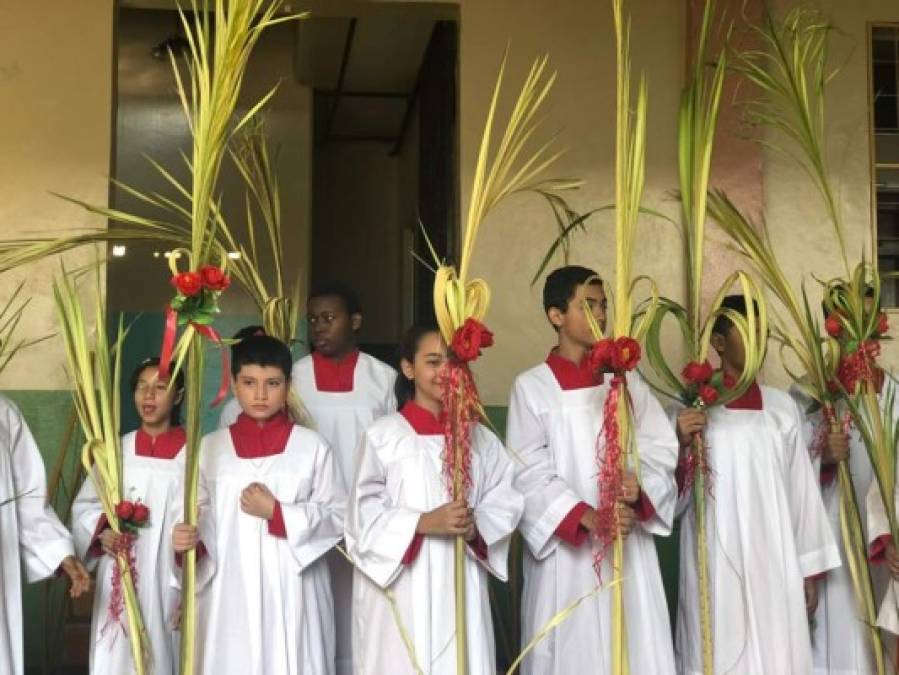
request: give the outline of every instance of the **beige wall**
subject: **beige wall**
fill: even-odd
[[[483,121],[498,66],[507,38],[512,45],[504,103],[509,104],[533,57],[546,51],[559,76],[547,109],[549,130],[563,129],[562,143],[569,149],[555,170],[555,174],[583,178],[588,184],[569,198],[574,207],[584,211],[614,201],[615,49],[610,3],[566,0],[551,3],[540,0],[462,0],[461,39],[461,182],[465,214]],[[494,294],[487,322],[496,334],[498,346],[478,362],[479,387],[486,403],[505,406],[515,374],[543,360],[556,339],[543,314],[541,300],[542,280],[532,289],[528,283],[554,236],[555,220],[538,197],[516,196],[496,210],[484,224],[471,272],[486,278]],[[649,87],[648,149],[645,205],[676,217],[677,205],[669,193],[676,185],[676,112],[684,68],[685,8],[680,0],[639,0],[629,3],[633,12],[634,69],[646,71]],[[678,235],[671,224],[645,217],[641,223],[636,270],[653,276],[665,292],[679,297],[683,291]],[[571,262],[594,267],[606,279],[614,273],[614,225],[609,213],[590,218],[588,234],[577,236]]]
[[[76,228],[104,226],[104,222],[50,195],[51,190],[99,203],[107,203],[110,148],[113,3],[109,0],[52,0],[40,3],[0,0],[0,99],[3,107],[0,141],[0,229],[3,237],[66,232]],[[48,261],[0,276],[0,303],[21,279],[26,281],[25,291],[33,299],[19,327],[19,338],[37,338],[56,331],[50,280],[58,269],[58,261]],[[66,387],[61,346],[55,340],[20,354],[3,374],[0,389],[58,389]],[[90,259],[91,253],[84,252],[68,257],[73,266]]]

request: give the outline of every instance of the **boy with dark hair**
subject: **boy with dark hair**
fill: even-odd
[[[524,560],[525,583],[522,604],[523,639],[526,643],[555,615],[593,590],[600,582],[594,569],[593,535],[597,528],[597,444],[603,442],[601,436],[604,402],[611,388],[601,373],[592,372],[587,358],[595,342],[585,307],[601,327],[605,328],[607,304],[602,282],[592,269],[570,266],[553,271],[546,280],[543,293],[545,314],[557,333],[558,343],[543,363],[523,373],[515,381],[509,412],[506,443],[521,460],[515,463],[515,487],[525,495],[525,508],[520,528],[527,545]],[[677,441],[668,419],[647,386],[637,374],[626,375],[633,404],[636,440],[639,451],[639,470],[625,471],[617,512],[625,549],[624,613],[627,621],[628,657],[631,672],[651,675],[675,673],[669,619],[653,536],[670,534],[676,496],[674,477]],[[565,675],[578,672],[610,672],[612,656],[612,594],[605,592],[589,596],[574,613],[540,642],[526,658],[522,671],[527,675]],[[607,582],[614,576],[609,556],[602,562],[602,582]]]
[[[271,336],[250,336],[234,349],[232,388],[242,411],[235,424],[205,436],[200,450],[199,527],[177,524],[172,539],[177,554],[195,548],[205,553],[198,565],[198,672],[207,675],[223,673],[275,673],[287,675],[332,675],[334,671],[334,618],[328,566],[323,556],[342,538],[346,493],[327,442],[315,432],[293,424],[285,412],[292,362],[288,347]]]
[[[816,602],[815,578],[839,566],[839,553],[825,513],[813,468],[808,455],[800,410],[786,392],[753,383],[741,397],[725,405],[710,408],[707,412],[688,407],[677,412],[677,433],[684,462],[695,434],[702,431],[708,454],[713,496],[706,500],[706,524],[713,632],[714,672],[755,673],[812,673],[808,617],[814,613]],[[679,672],[702,672],[703,664],[694,514],[690,494],[683,494],[678,509],[684,513],[680,544],[681,556],[676,645]],[[742,336],[727,316],[719,316],[714,325],[710,343],[720,358],[725,386],[732,386],[743,372],[746,355]],[[745,316],[748,310],[743,295],[727,296],[721,305]]]

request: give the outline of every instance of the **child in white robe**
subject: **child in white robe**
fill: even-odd
[[[380,418],[365,431],[359,447],[359,466],[350,499],[346,527],[347,546],[357,566],[354,582],[354,652],[357,675],[412,675],[417,672],[402,638],[403,630],[410,637],[416,661],[425,675],[453,675],[457,672],[453,584],[455,538],[463,534],[467,543],[465,566],[468,675],[496,675],[496,664],[488,589],[488,574],[506,580],[509,544],[523,507],[522,497],[512,486],[512,463],[496,436],[479,424],[471,432],[472,483],[467,501],[449,498],[443,472],[442,378],[447,357],[447,347],[436,329],[412,328],[401,343],[402,373],[396,387],[403,404],[400,412]],[[394,615],[386,592],[394,596],[400,623]]]
[[[307,299],[308,336],[315,350],[294,364],[291,376],[291,384],[311,418],[313,428],[327,440],[331,447],[344,484],[351,485],[356,469],[355,451],[362,433],[373,421],[396,410],[394,387],[396,376],[394,369],[358,348],[357,337],[363,321],[362,307],[356,292],[341,282],[331,281],[316,285]],[[327,555],[331,576],[336,622],[336,675],[352,675],[352,567],[336,548]],[[240,411],[235,399],[225,405],[220,421],[220,428],[233,424]],[[235,338],[241,338],[262,331],[262,327],[256,326],[242,330]]]
[[[261,675],[334,675],[334,617],[329,572],[324,556],[342,537],[345,493],[328,443],[319,434],[291,423],[285,410],[292,363],[288,347],[274,338],[262,335],[244,339],[235,351],[232,367],[234,393],[244,411],[233,425],[205,436],[200,447],[199,527],[179,523],[174,529],[173,542],[176,553],[198,548],[197,579],[197,674],[257,673]]]
[[[800,409],[786,392],[753,383],[742,397],[726,405],[713,407],[706,412],[689,407],[677,413],[677,430],[684,461],[695,433],[701,432],[708,449],[711,487],[706,502],[706,529],[712,615],[714,671],[745,675],[760,673],[804,675],[813,671],[808,618],[814,614],[817,602],[816,579],[840,565],[839,551],[829,524],[808,452]],[[690,493],[683,493],[678,508],[682,512],[680,580],[677,620],[676,648],[679,673],[703,673],[694,508]],[[745,351],[741,335],[727,316],[720,316],[713,327],[711,343],[721,359],[725,384],[737,379],[744,369]],[[745,315],[747,311],[744,296],[728,296],[721,305]]]
[[[600,582],[594,568],[598,467],[595,453],[602,428],[603,406],[611,386],[587,366],[587,356],[595,341],[584,307],[586,302],[599,326],[605,327],[606,301],[602,283],[592,270],[571,265],[549,274],[544,287],[544,310],[558,337],[558,345],[543,363],[523,373],[515,380],[509,412],[507,442],[510,451],[517,455],[515,485],[525,495],[525,509],[520,528],[526,543],[522,608],[522,639],[526,645],[556,614],[594,590]],[[662,408],[639,376],[628,374],[627,382],[633,405],[640,468],[623,473],[623,492],[617,505],[621,533],[625,536],[623,593],[630,672],[645,675],[666,675],[674,672],[670,622],[653,536],[670,534],[676,498],[674,475],[677,455],[675,434]],[[566,675],[583,672],[612,672],[612,593],[603,591],[586,598],[570,616],[540,641],[524,662],[523,675]],[[602,584],[613,579],[611,556],[606,556],[601,566]]]
[[[134,504],[132,516],[136,522],[144,522],[130,544],[135,563],[137,595],[151,650],[152,672],[156,675],[172,675],[178,672],[179,657],[173,637],[173,626],[179,598],[170,584],[174,562],[170,535],[173,525],[171,504],[180,502],[184,465],[185,431],[180,425],[180,406],[184,391],[183,374],[179,374],[173,387],[159,377],[159,358],[150,358],[141,363],[133,373],[131,383],[134,403],[141,420],[141,427],[121,438],[123,499]],[[136,672],[127,633],[127,619],[123,612],[118,623],[110,616],[110,601],[116,569],[116,552],[127,545],[126,535],[116,533],[110,528],[92,480],[87,477],[73,503],[72,528],[78,553],[96,573],[97,583],[93,607],[90,637],[90,672],[94,675],[125,675]]]
[[[2,583],[2,597],[0,601],[0,673],[11,675],[24,674],[22,601],[20,575],[23,562],[28,582],[32,583],[52,577],[59,570],[71,580],[70,596],[76,598],[90,589],[90,577],[82,563],[75,558],[72,538],[48,503],[45,467],[36,443],[21,413],[12,401],[0,394],[0,543],[0,579]]]

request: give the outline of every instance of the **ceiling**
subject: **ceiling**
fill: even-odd
[[[292,73],[285,73],[315,91],[316,134],[319,139],[331,141],[375,140],[396,143],[403,133],[404,122],[413,103],[418,73],[434,27],[438,21],[458,19],[458,5],[445,2],[420,2],[344,0],[285,2],[290,11],[310,11],[309,17],[292,25]],[[153,47],[181,30],[175,12],[126,12],[121,15],[134,24],[136,16],[141,25],[129,29],[129,40],[120,40],[119,51],[120,92],[126,94],[159,89],[171,90],[171,75],[166,65],[149,57]],[[171,10],[176,4],[168,0],[119,0],[124,9]]]

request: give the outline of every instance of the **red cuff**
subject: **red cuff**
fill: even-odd
[[[821,486],[828,486],[832,484],[836,478],[838,467],[836,464],[832,464],[826,465],[822,464],[820,471],[820,482]]]
[[[640,522],[645,522],[651,519],[656,513],[654,506],[648,497],[641,488],[639,492],[637,501],[631,506]]]
[[[202,540],[198,545],[196,551],[196,561],[198,562],[204,558],[207,554],[207,550]],[[179,568],[182,567],[183,561],[183,554],[179,553],[175,553],[175,558],[176,564]]]
[[[480,560],[486,560],[488,555],[488,546],[476,528],[475,533],[475,538],[471,541],[467,543],[470,548]]]
[[[806,580],[820,581],[826,578],[827,574],[826,570],[825,572],[821,572],[806,578]]]
[[[885,555],[886,549],[892,542],[892,536],[889,534],[883,534],[875,539],[869,546],[868,557],[869,561],[874,564],[883,564],[886,560]]]
[[[424,535],[416,532],[406,551],[401,561],[402,564],[407,566],[412,564],[416,559],[419,554],[423,544],[424,539]]]
[[[287,539],[287,534],[282,509],[280,502],[276,500],[272,516],[268,521],[268,531],[270,535],[284,539]]]
[[[98,521],[87,552],[89,557],[101,557],[103,554],[102,546],[100,540],[100,535],[109,527],[109,523],[105,513],[102,513]]]
[[[564,518],[556,529],[554,534],[565,542],[575,547],[579,546],[587,539],[589,532],[580,522],[581,518],[590,508],[588,504],[584,502],[578,502]]]

